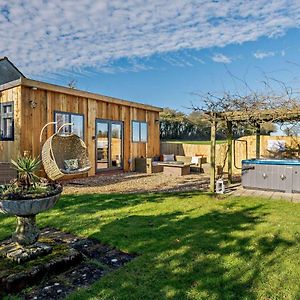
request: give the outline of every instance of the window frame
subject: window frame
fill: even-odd
[[[81,116],[83,119],[83,129],[82,131],[83,135],[82,137],[78,136],[83,140],[85,139],[85,115],[80,113],[76,113],[63,111],[54,111],[54,122],[58,122],[56,120],[56,115],[59,114],[63,114],[68,116],[68,123],[72,123],[71,120],[72,115],[79,116]],[[58,129],[57,126],[57,124],[54,124],[54,132],[56,133]],[[71,130],[68,132],[73,133]],[[71,127],[71,126],[72,125],[68,126]]]
[[[140,128],[139,121],[132,120],[131,124],[132,128],[132,130],[131,139],[133,143],[139,143],[140,141]],[[139,131],[138,136],[138,140],[135,140],[134,137],[134,123],[137,123],[138,125],[138,129]]]
[[[145,121],[132,120],[131,123],[132,132],[131,135],[131,139],[132,143],[144,143],[144,144],[148,143],[148,123],[149,122]],[[133,128],[133,123],[138,123],[139,132],[139,136],[138,140],[134,140],[133,137],[134,137],[133,130],[134,126]],[[146,139],[144,140],[141,139],[141,134],[142,136],[141,131],[142,133],[141,128],[141,124],[146,124]]]
[[[13,101],[9,101],[7,102],[1,102],[0,105],[0,141],[14,141],[15,136],[14,119],[14,103]],[[1,136],[2,124],[2,119],[10,119],[8,118],[12,119],[12,137],[8,138],[4,138]],[[3,113],[3,108],[6,106],[11,106],[12,111],[8,113]],[[10,117],[7,116],[10,115]]]
[[[140,124],[140,142],[143,143],[147,143],[148,141],[148,123],[145,121],[141,121]],[[142,129],[141,131],[142,127],[142,124],[145,124],[146,126],[146,139],[144,140],[142,140]]]

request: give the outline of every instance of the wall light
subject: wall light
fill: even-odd
[[[34,100],[29,100],[30,105],[32,109],[36,108],[37,104],[38,103]],[[39,88],[35,87],[30,88],[34,91],[35,91]]]
[[[36,100],[30,100],[29,102],[32,109],[36,108],[37,104],[38,103],[34,101]]]

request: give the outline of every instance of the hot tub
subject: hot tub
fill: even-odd
[[[294,192],[300,192],[300,160],[292,160],[253,159],[249,160],[242,160],[242,185],[244,188],[255,189],[259,189],[279,191],[291,193]]]

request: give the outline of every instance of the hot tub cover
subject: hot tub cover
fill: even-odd
[[[242,160],[242,164],[253,164],[270,165],[300,165],[300,160],[290,159],[285,159],[287,160],[281,159],[249,159],[247,160]]]

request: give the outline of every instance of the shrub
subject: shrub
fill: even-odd
[[[40,161],[38,158],[34,158],[25,156],[24,157],[20,157],[16,160],[18,161],[11,160],[11,162],[16,170],[17,172],[17,185],[21,187],[24,190],[28,190],[31,188],[36,188],[36,183],[41,179],[35,174],[40,168]]]

